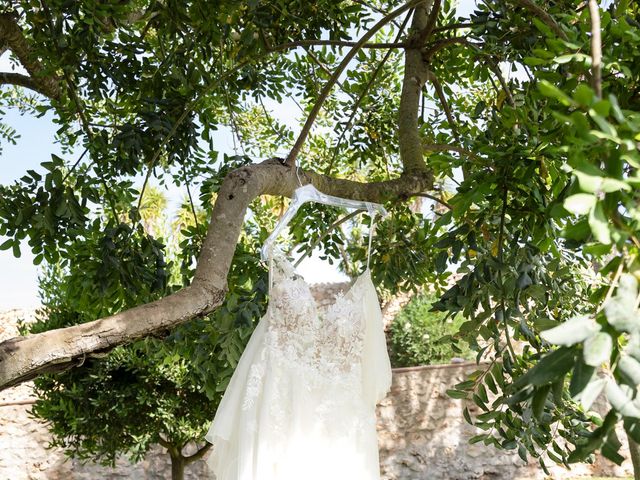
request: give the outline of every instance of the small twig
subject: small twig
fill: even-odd
[[[490,58],[489,65],[490,69],[494,72],[500,83],[504,92],[506,94],[510,104],[513,107],[515,107],[515,101],[513,96],[508,85],[501,72],[498,64],[496,64],[494,60]]]
[[[419,193],[414,195],[416,196],[428,198],[442,205],[451,210],[454,208],[447,202],[433,195],[426,193]]]
[[[624,268],[624,257],[622,257],[618,268],[612,280],[606,295],[603,301],[605,303],[612,297],[613,293]]]
[[[452,113],[449,106],[442,87],[438,79],[433,72],[430,72],[429,79],[433,85],[444,111],[453,134],[457,141],[460,142],[459,135],[457,131],[456,124]]]
[[[319,39],[317,40],[302,40],[284,43],[270,47],[270,51],[278,51],[300,47],[325,46],[352,47],[357,46],[358,42],[335,40],[325,40]],[[406,48],[406,44],[399,42],[386,43],[382,42],[383,43],[366,43],[358,47],[360,48],[379,49],[389,49]]]
[[[199,224],[194,203],[190,189],[190,187],[186,174],[186,170],[184,165],[183,163],[182,168],[183,178],[185,183],[190,204],[192,213],[193,215],[195,225],[197,230],[199,230]]]
[[[348,220],[354,217],[358,214],[365,211],[364,209],[357,209],[334,222],[328,228],[321,236],[316,239],[296,262],[293,267],[297,267],[301,263],[306,256],[311,254],[313,251],[328,234],[335,229]]]
[[[597,0],[589,0],[589,10],[591,21],[591,33],[592,79],[592,85],[598,98],[602,98],[602,85],[601,64],[602,56],[601,33],[599,8]]]
[[[89,147],[86,147],[85,149],[78,159],[68,171],[64,177],[61,183],[63,186],[66,180],[79,164],[83,158],[87,153],[89,151]]]
[[[429,60],[439,51],[451,45],[456,44],[471,44],[465,37],[453,37],[434,42],[429,46],[423,50],[423,54],[425,59]]]
[[[300,133],[285,162],[290,167],[294,166],[298,155],[310,132],[311,128],[317,117],[332,88],[336,83],[342,73],[357,53],[375,33],[392,20],[414,6],[426,0],[412,0],[388,14],[380,20],[350,49],[336,69],[332,76],[328,81],[319,96],[307,118],[307,119]]]
[[[373,5],[367,3],[362,0],[353,0],[355,4],[356,3],[359,4],[367,8],[369,8],[378,13],[382,15],[384,15],[387,13],[383,10]],[[394,20],[390,22],[395,25],[398,28],[400,28],[399,24]]]
[[[432,33],[436,33],[457,29],[470,28],[475,26],[478,25],[486,23],[487,22],[472,22],[470,23],[454,23],[442,26],[442,27],[435,28]]]
[[[498,281],[500,285],[501,296],[500,301],[500,307],[502,311],[503,321],[505,332],[505,337],[508,349],[513,359],[517,358],[511,341],[508,329],[509,328],[506,311],[505,300],[505,292],[502,272],[502,265],[504,261],[504,246],[503,248],[506,215],[508,203],[508,189],[505,182],[503,181],[502,207],[501,209],[498,242],[498,260],[501,265],[501,267],[498,271]]]
[[[554,20],[552,16],[537,5],[531,0],[515,0],[515,2],[523,7],[538,17],[554,31],[560,38],[566,41],[568,38],[558,23]]]
[[[453,151],[460,154],[468,157],[478,161],[482,160],[479,156],[472,152],[468,150],[461,147],[455,145],[441,144],[437,144],[423,143],[423,151],[428,152],[440,152]]]

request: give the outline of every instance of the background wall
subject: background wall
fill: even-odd
[[[547,478],[536,463],[525,465],[515,451],[505,452],[481,444],[467,445],[467,439],[476,434],[476,430],[465,422],[462,416],[463,401],[450,399],[445,392],[464,379],[466,375],[478,367],[474,364],[455,364],[440,366],[428,366],[394,370],[393,383],[390,393],[378,406],[378,426],[382,479],[387,480],[468,480],[472,479],[513,480],[530,480]],[[61,450],[46,449],[49,437],[46,427],[28,415],[33,400],[30,383],[0,392],[0,480],[71,480],[120,479],[157,480],[170,478],[169,457],[159,448],[150,453],[144,461],[132,466],[122,458],[114,469],[67,459]],[[630,461],[619,467],[604,459],[599,459],[594,466],[578,465],[570,472],[549,462],[553,479],[574,478],[581,475],[628,476],[632,473]],[[14,310],[0,314],[0,340],[17,335],[16,322],[19,318],[30,319],[33,313],[29,311]],[[207,478],[206,465],[202,460],[187,467],[185,478],[191,480]],[[472,413],[475,405],[467,403]]]

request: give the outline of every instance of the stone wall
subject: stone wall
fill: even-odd
[[[391,391],[378,407],[378,431],[382,478],[386,480],[539,480],[550,478],[556,480],[593,476],[627,477],[633,473],[630,461],[624,463],[620,467],[603,458],[599,458],[594,465],[579,464],[570,471],[547,460],[551,477],[546,476],[535,459],[528,466],[520,458],[515,450],[509,451],[498,450],[480,443],[469,445],[467,440],[481,431],[465,422],[462,413],[466,405],[474,415],[478,409],[473,402],[454,400],[446,395],[446,390],[465,380],[466,376],[479,368],[475,364],[441,365],[395,369]],[[625,442],[624,432],[619,432],[620,440]],[[626,446],[621,453],[628,457]]]
[[[468,445],[466,440],[478,432],[462,419],[463,402],[448,398],[445,392],[478,367],[472,364],[417,367],[394,370],[392,387],[389,395],[380,403],[378,411],[378,426],[382,479],[387,480],[462,480],[479,479],[506,480],[545,479],[537,464],[524,465],[515,452],[499,451],[481,444]],[[49,438],[46,427],[29,416],[30,405],[33,401],[30,384],[25,384],[0,393],[0,480],[71,480],[118,479],[157,480],[170,478],[169,457],[159,448],[150,453],[143,462],[132,466],[122,458],[114,469],[67,459],[61,451],[45,449]],[[570,473],[559,467],[552,467],[552,478],[557,480],[591,474],[617,476],[625,476],[631,474],[631,466],[627,462],[620,467],[600,458],[594,466],[578,465]],[[29,318],[33,313],[13,310],[0,315],[0,341],[17,334],[15,323],[17,318]],[[188,466],[185,478],[189,480],[207,478],[205,462],[200,461]]]

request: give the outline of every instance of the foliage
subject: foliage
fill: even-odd
[[[489,363],[449,393],[474,400],[482,412],[472,421],[482,432],[471,440],[517,450],[523,459],[547,457],[561,463],[586,460],[597,450],[619,463],[614,426],[622,420],[629,435],[640,440],[635,349],[637,314],[632,276],[638,276],[638,170],[640,166],[640,12],[635,2],[619,0],[600,11],[603,55],[601,76],[592,65],[590,13],[584,2],[560,1],[486,0],[467,19],[457,16],[452,2],[444,0],[422,54],[430,70],[418,124],[427,166],[442,184],[457,184],[454,192],[433,192],[445,206],[431,214],[416,213],[401,200],[386,205],[391,215],[378,223],[371,269],[383,296],[433,285],[439,297],[434,309],[465,319],[451,340],[468,342],[478,359]],[[18,89],[2,90],[0,107],[54,117],[65,155],[47,160],[12,185],[0,186],[0,246],[19,256],[26,238],[36,260],[60,268],[60,294],[55,294],[46,328],[83,322],[164,296],[189,283],[211,213],[211,203],[225,174],[239,165],[290,150],[296,132],[349,46],[318,44],[319,39],[354,42],[375,21],[402,2],[294,1],[79,2],[18,0],[1,8],[15,17],[43,75],[58,81],[62,94],[49,100]],[[397,178],[402,172],[396,124],[402,89],[403,45],[360,50],[329,96],[300,157],[299,166],[341,178],[367,182]],[[256,253],[287,201],[269,198],[252,203],[228,281],[231,290],[225,305],[209,319],[199,319],[172,332],[168,345],[153,347],[189,362],[192,387],[213,403],[232,372],[251,324],[264,306],[264,273]],[[142,178],[193,189],[197,222],[184,226],[178,243],[145,228]],[[319,243],[326,258],[340,258],[347,273],[360,270],[366,257],[367,217],[357,217],[345,229],[337,228]],[[307,250],[340,215],[328,207],[311,205],[291,225],[289,240]],[[155,339],[115,352],[111,369],[132,368]],[[399,17],[376,34],[371,42],[386,43],[407,38]],[[597,390],[603,387],[613,409],[602,419],[585,408]],[[89,388],[80,371],[47,378],[41,382],[63,382],[68,395],[76,384]],[[218,152],[217,134],[234,138],[234,152]],[[106,380],[107,370],[94,359],[85,364]],[[0,140],[16,141],[18,133],[2,125]],[[177,389],[185,385],[179,362],[174,365]],[[156,364],[135,378],[156,379]],[[298,109],[284,121],[277,109]],[[85,454],[97,454],[90,442]]]
[[[394,319],[389,328],[389,353],[393,367],[405,367],[443,363],[449,363],[453,357],[464,358],[470,358],[471,353],[466,345],[459,346],[449,341],[451,336],[456,333],[463,321],[461,317],[446,320],[442,314],[431,312],[431,306],[435,299],[431,294],[419,294],[412,298]]]

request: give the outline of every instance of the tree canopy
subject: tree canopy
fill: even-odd
[[[382,294],[434,285],[440,296],[433,309],[467,318],[450,340],[466,339],[485,365],[450,394],[473,398],[484,413],[471,421],[486,432],[472,440],[518,450],[522,457],[544,455],[563,463],[587,459],[595,449],[620,462],[613,425],[623,420],[628,434],[638,440],[640,363],[637,306],[640,139],[640,11],[634,2],[486,0],[462,18],[449,0],[371,1],[106,1],[18,0],[6,3],[0,13],[0,51],[8,50],[29,74],[1,73],[3,108],[17,108],[34,115],[53,114],[67,157],[53,156],[14,184],[1,187],[0,233],[8,238],[1,246],[20,255],[20,240],[27,239],[37,261],[58,266],[69,317],[58,328],[0,343],[0,385],[5,387],[97,358],[118,345],[165,332],[198,317],[210,332],[220,327],[217,314],[260,269],[257,250],[301,179],[332,195],[384,203],[392,214],[379,224],[370,268]],[[145,226],[140,203],[148,183],[187,185],[194,222],[185,229],[174,259],[181,274],[171,274],[165,245]],[[340,220],[337,211],[313,204],[294,220],[289,240],[304,249],[319,244],[328,258],[340,258],[347,272],[365,259],[358,219],[351,230],[327,229]],[[220,128],[235,137],[236,155],[218,155],[214,138]],[[407,202],[416,196],[431,198],[440,206],[431,216],[413,212]],[[612,408],[603,420],[589,411],[590,403],[603,389]],[[274,112],[279,102],[296,109],[294,126],[283,121]],[[247,292],[247,321],[253,321],[260,311]],[[0,134],[6,141],[16,140],[12,126],[3,124]]]

